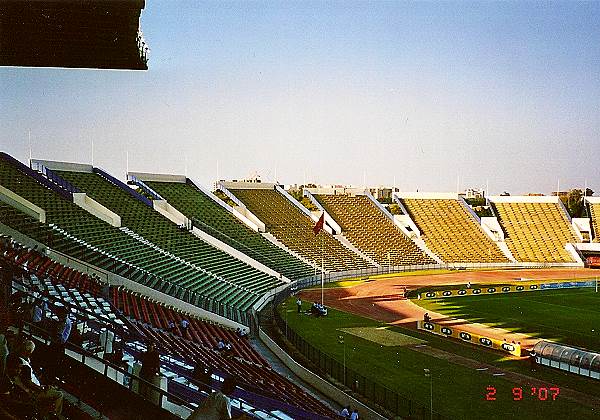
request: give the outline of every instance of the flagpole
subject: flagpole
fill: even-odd
[[[324,305],[324,234],[322,234],[322,240],[321,238],[322,245],[321,249],[322,257],[322,265],[321,270],[322,268],[321,281],[321,304]]]

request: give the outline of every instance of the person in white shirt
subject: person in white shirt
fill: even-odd
[[[220,391],[216,391],[209,395],[187,419],[188,420],[227,420],[232,418],[231,411],[231,402],[230,397],[236,389],[236,382],[234,378],[225,378]]]
[[[31,366],[31,356],[35,349],[35,342],[28,340],[23,343],[22,349],[19,360],[22,368],[21,375],[17,380],[17,384],[23,389],[34,397],[36,404],[42,415],[53,413],[57,415],[61,415],[63,403],[63,393],[53,386],[43,386],[40,382]]]
[[[109,328],[108,323],[102,330],[99,336],[100,345],[104,351],[104,356],[105,358],[113,353],[113,346],[115,339],[115,334]]]

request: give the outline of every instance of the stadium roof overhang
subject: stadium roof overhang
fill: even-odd
[[[143,40],[139,26],[141,11],[145,6],[145,0],[1,0],[0,5],[0,65],[5,66],[88,68],[146,70],[148,48]]]

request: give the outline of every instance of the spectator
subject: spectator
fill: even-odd
[[[428,313],[425,313],[423,317],[425,323],[426,322],[430,322],[431,320],[431,318]]]
[[[0,334],[0,375],[3,375],[5,371],[6,367],[6,363],[9,352],[8,344],[4,329]]]
[[[168,323],[167,331],[173,333],[175,332],[176,326],[173,320],[170,320]]]
[[[209,395],[187,419],[190,420],[218,420],[231,419],[231,404],[230,397],[236,389],[236,382],[234,378],[225,378],[220,391],[216,391]]]
[[[36,405],[42,414],[45,415],[52,413],[56,415],[60,415],[62,411],[63,399],[63,394],[56,388],[52,386],[42,386],[31,365],[31,356],[35,349],[35,345],[33,341],[27,340],[24,344],[19,358],[22,370],[20,374],[14,382],[29,394],[34,396]]]
[[[185,334],[188,328],[190,323],[189,322],[187,319],[182,319],[180,322],[181,331],[180,331],[182,336],[185,337]]]
[[[300,298],[298,298],[296,302],[297,308],[297,313],[300,314],[301,312],[302,306],[302,302]]]
[[[108,322],[100,333],[99,336],[99,344],[103,350],[105,359],[110,359],[113,352],[113,347],[115,340],[115,334],[111,331]]]
[[[224,343],[223,339],[219,339],[216,346],[216,350],[220,352],[223,352],[221,351],[225,350],[225,341]]]
[[[160,360],[160,356],[158,352],[155,348],[155,344],[149,341],[146,352],[141,355],[141,362],[142,366],[140,372],[140,377],[145,381],[155,385],[159,385]],[[145,398],[152,401],[157,397],[153,388],[144,382],[140,382],[139,393]]]
[[[345,406],[340,412],[340,416],[341,416],[345,419],[349,419],[350,415],[349,408],[349,406]]]
[[[42,322],[44,320],[47,309],[47,304],[43,298],[37,298],[34,302],[32,308],[31,317],[33,324]]]
[[[194,370],[192,374],[192,378],[200,384],[199,388],[209,393],[211,388],[210,386],[212,382],[212,369],[206,366],[201,362],[197,361],[194,367]]]
[[[18,417],[14,418],[34,418],[35,412],[34,402],[26,390],[17,384],[18,380],[22,372],[22,366],[18,358],[11,358],[6,367],[5,373],[0,378],[0,406],[6,409],[11,413]]]
[[[58,311],[59,322],[57,330],[57,334],[56,336],[57,342],[64,346],[68,340],[71,333],[72,326],[72,322],[69,316],[69,310],[63,307],[62,309]]]
[[[358,410],[356,409],[354,409],[351,414],[350,416],[350,420],[358,420],[359,418]]]

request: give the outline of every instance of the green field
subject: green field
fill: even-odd
[[[430,380],[424,376],[423,369],[430,369],[433,374],[433,390],[434,410],[447,417],[467,419],[478,418],[557,418],[561,416],[572,416],[576,418],[592,418],[595,414],[592,409],[559,397],[557,401],[541,401],[530,399],[519,401],[513,401],[511,390],[515,386],[512,382],[423,353],[414,349],[414,344],[403,346],[384,346],[373,340],[365,339],[367,332],[358,335],[345,334],[341,330],[362,327],[366,330],[384,329],[426,341],[428,346],[501,367],[506,370],[529,374],[529,368],[526,362],[517,360],[507,360],[503,355],[437,337],[430,334],[394,327],[330,308],[328,317],[318,318],[296,312],[294,299],[279,307],[280,313],[290,327],[306,340],[341,363],[344,356],[344,345],[346,349],[346,366],[375,381],[424,406],[429,407]],[[530,386],[538,386],[537,378],[594,395],[600,391],[600,386],[591,379],[576,378],[551,370],[540,369]],[[485,401],[485,390],[488,385],[494,385],[498,391],[496,402]],[[338,337],[343,333],[345,344],[340,344]]]
[[[461,297],[414,301],[429,310],[456,318],[461,318],[531,335],[600,352],[600,294],[589,288],[587,289],[570,289],[542,291]]]

